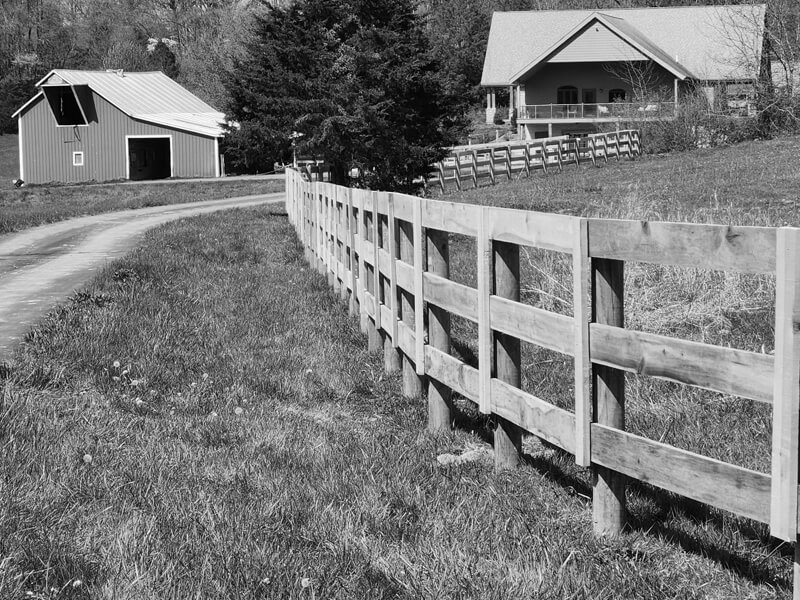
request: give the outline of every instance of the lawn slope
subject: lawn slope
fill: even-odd
[[[484,438],[488,424],[466,411],[458,431],[434,435],[426,433],[423,402],[402,399],[397,378],[382,373],[382,357],[366,353],[366,340],[321,276],[306,266],[286,218],[265,207],[176,222],[150,232],[143,248],[112,264],[87,290],[73,297],[32,332],[0,379],[0,578],[0,598],[238,599],[491,598],[789,598],[791,567],[787,549],[771,547],[760,530],[734,527],[730,518],[644,490],[635,493],[632,532],[612,541],[593,538],[585,475],[561,455],[530,441],[525,468],[495,475]],[[442,467],[436,456],[483,448],[485,460]]]

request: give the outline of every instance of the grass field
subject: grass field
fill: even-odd
[[[251,180],[221,179],[217,180],[133,184],[127,183],[95,185],[41,186],[0,189],[0,234],[80,216],[123,210],[206,200],[220,199],[282,191],[284,187],[283,180]]]
[[[426,434],[424,403],[401,398],[397,378],[382,373],[382,356],[367,354],[365,339],[320,275],[307,268],[285,217],[261,208],[175,222],[150,233],[142,249],[110,265],[89,288],[49,316],[28,338],[0,378],[0,549],[0,598],[220,598],[405,598],[634,598],[789,598],[790,551],[766,541],[763,530],[641,487],[632,496],[633,529],[619,540],[593,538],[586,473],[575,469],[566,458],[529,439],[525,469],[495,474],[485,441],[489,425],[464,407],[458,431]],[[484,460],[442,467],[436,456],[468,449],[484,450]]]
[[[0,189],[10,186],[11,182],[19,176],[18,159],[18,135],[5,134],[7,135],[0,135]]]
[[[396,377],[382,374],[382,356],[367,354],[365,338],[320,276],[306,266],[287,220],[274,209],[258,209],[172,223],[150,233],[142,249],[110,265],[90,287],[50,315],[28,338],[10,364],[0,367],[0,498],[0,598],[299,598],[708,598],[791,598],[791,549],[770,539],[764,527],[638,484],[630,490],[631,531],[616,540],[592,536],[589,472],[575,467],[570,457],[527,439],[525,467],[515,472],[494,473],[488,443],[491,426],[462,401],[457,431],[426,434],[423,402],[402,399]],[[798,178],[795,137],[722,149],[587,168],[451,196],[460,200],[576,214],[775,225],[797,224]],[[774,280],[631,264],[626,274],[626,326],[767,352],[771,351]],[[769,458],[770,412],[759,405],[634,376],[628,378],[628,430],[763,471]],[[569,264],[560,254],[523,252],[523,297],[526,302],[568,314],[571,301]],[[571,361],[524,347],[524,387],[562,406],[571,395]],[[453,238],[453,279],[474,283],[472,240]],[[476,332],[455,318],[456,352],[470,362]],[[480,449],[482,461],[442,466],[436,456]]]

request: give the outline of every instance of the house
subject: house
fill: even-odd
[[[509,118],[515,114],[519,131],[526,139],[596,131],[601,125],[615,122],[674,117],[690,90],[702,89],[711,106],[746,113],[755,83],[762,74],[762,58],[765,5],[741,5],[737,6],[699,6],[656,8],[498,12],[493,15],[481,82],[487,91],[486,122],[492,122],[496,115],[497,88],[509,89]]]
[[[224,134],[224,114],[217,111],[161,72],[86,71],[55,69],[37,83],[38,93],[13,115],[18,118],[20,179],[27,183],[107,181],[126,179],[137,180],[176,177],[219,177],[221,173],[219,141]]]

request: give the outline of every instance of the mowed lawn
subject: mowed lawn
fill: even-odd
[[[773,545],[760,529],[640,486],[632,495],[633,528],[619,539],[593,537],[586,473],[573,468],[569,459],[529,439],[526,466],[513,472],[495,473],[485,440],[489,425],[464,407],[459,430],[433,435],[426,432],[424,402],[400,397],[398,377],[384,375],[382,356],[365,352],[366,340],[321,275],[306,266],[286,218],[275,207],[218,214],[172,223],[150,233],[141,249],[110,265],[91,286],[51,314],[29,337],[0,373],[0,598],[227,599],[486,598],[790,598],[791,549]],[[484,449],[484,460],[443,466],[437,455]]]

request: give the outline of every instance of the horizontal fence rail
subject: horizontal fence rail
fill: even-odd
[[[287,212],[305,248],[306,259],[322,272],[360,318],[372,350],[383,348],[387,370],[402,369],[405,395],[421,395],[426,384],[432,428],[448,425],[450,395],[455,392],[477,404],[482,413],[493,414],[500,425],[495,440],[496,465],[514,456],[522,432],[533,434],[575,456],[577,464],[595,469],[594,520],[597,532],[618,532],[624,522],[624,493],[626,478],[638,479],[663,489],[769,525],[772,536],[794,543],[798,533],[798,432],[800,420],[800,229],[592,219],[449,202],[305,181],[297,171],[287,170]],[[744,273],[774,273],[776,280],[775,353],[769,355],[624,329],[623,273],[625,261],[696,267]],[[630,371],[773,405],[772,473],[757,472],[633,434],[624,430],[624,372]],[[566,316],[519,302],[519,246],[553,250],[571,256],[573,276],[573,316]],[[520,389],[519,343],[531,343],[574,358],[574,411],[565,410]],[[476,238],[477,285],[473,287],[449,279],[449,234],[467,235]],[[478,325],[478,367],[470,366],[450,354],[450,314],[465,318]]]
[[[503,179],[508,180],[515,177],[530,176],[532,171],[554,169],[563,170],[565,165],[589,162],[593,164],[623,157],[633,158],[641,154],[640,134],[638,130],[626,130],[617,132],[600,133],[578,138],[570,138],[566,136],[536,140],[527,140],[454,147],[444,159],[435,165],[432,176],[427,181],[428,186],[438,186],[443,193],[448,185],[460,190],[467,186],[475,188],[484,183],[494,184]]]

